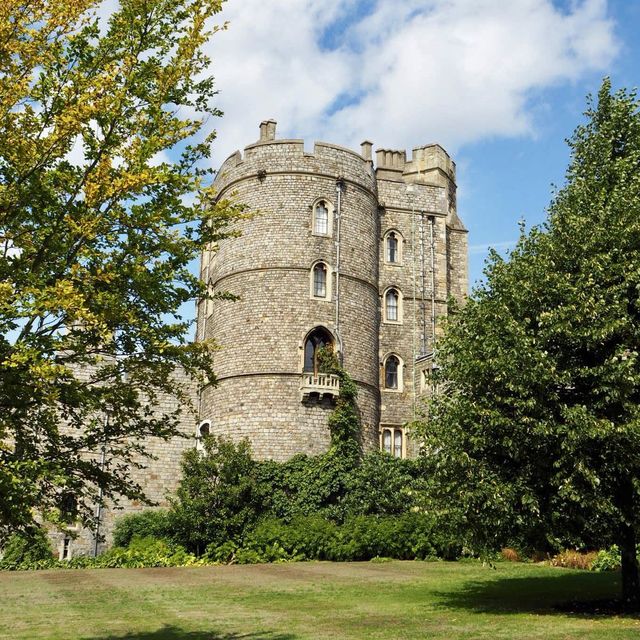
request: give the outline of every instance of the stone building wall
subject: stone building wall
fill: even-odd
[[[180,464],[183,453],[195,445],[195,437],[198,421],[197,412],[198,392],[196,384],[182,371],[176,371],[175,376],[191,399],[193,408],[182,406],[179,428],[184,437],[178,437],[167,440],[159,438],[149,438],[145,445],[152,457],[138,460],[145,467],[131,469],[131,474],[134,481],[140,484],[147,497],[159,507],[169,507],[168,497],[176,491],[180,477]],[[93,555],[95,548],[95,531],[72,526],[69,533],[51,530],[50,536],[54,550],[61,559],[67,546],[67,557],[74,557],[80,555]],[[98,553],[112,545],[114,523],[122,515],[138,512],[150,508],[147,504],[122,498],[116,504],[110,502],[102,509],[99,530],[101,540],[98,546]],[[173,412],[178,405],[178,400],[174,396],[164,393],[159,395],[159,402],[153,407],[157,416],[167,415]],[[92,454],[99,457],[99,451]]]

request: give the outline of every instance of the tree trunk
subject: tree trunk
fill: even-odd
[[[622,483],[619,489],[618,497],[621,514],[624,520],[621,526],[619,544],[621,552],[622,592],[623,607],[629,611],[640,611],[640,578],[636,550],[637,539],[634,520],[635,512],[635,494],[632,479],[626,478]]]
[[[625,524],[622,529],[620,542],[621,554],[622,592],[623,605],[626,611],[636,611],[640,610],[640,576],[636,552],[636,533],[632,524]]]

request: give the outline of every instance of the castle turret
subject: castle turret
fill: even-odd
[[[248,206],[253,215],[236,223],[240,236],[221,241],[210,262],[203,265],[202,273],[214,291],[229,291],[240,297],[236,302],[217,301],[212,305],[200,305],[199,335],[214,339],[220,348],[214,359],[218,386],[202,391],[201,418],[210,422],[212,432],[235,439],[250,438],[256,456],[283,459],[299,452],[316,453],[326,450],[330,441],[328,417],[340,392],[337,379],[321,371],[319,356],[322,347],[333,349],[359,387],[358,399],[364,425],[363,442],[367,448],[377,446],[379,401],[378,338],[378,223],[375,184],[371,163],[353,151],[332,144],[316,143],[313,153],[306,153],[302,140],[275,140],[275,121],[262,122],[259,141],[228,158],[219,171],[215,185],[219,198],[232,197]]]

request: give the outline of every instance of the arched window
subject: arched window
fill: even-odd
[[[402,236],[397,230],[389,230],[384,237],[384,261],[388,264],[400,264],[402,261]]]
[[[304,360],[303,371],[306,373],[312,373],[317,374],[319,371],[319,353],[320,349],[325,348],[333,349],[334,342],[332,337],[328,330],[322,327],[317,327],[309,333],[305,340],[304,347]]]
[[[398,239],[395,232],[391,232],[387,235],[386,248],[386,252],[387,262],[391,263],[395,263],[399,262],[398,247]]]
[[[397,458],[403,458],[405,455],[405,438],[403,430],[401,428],[391,427],[384,427],[381,432],[381,448],[384,452]]]
[[[311,269],[311,297],[317,299],[330,300],[331,296],[331,291],[329,275],[330,271],[327,264],[324,262],[316,262]]]
[[[400,362],[398,357],[394,355],[390,355],[386,360],[384,366],[384,383],[385,389],[400,390]]]
[[[395,428],[394,433],[394,450],[393,455],[397,458],[401,458],[403,451],[403,435],[401,430]]]
[[[321,235],[329,235],[329,210],[324,200],[321,200],[316,203],[314,210],[314,233]]]
[[[391,288],[386,291],[384,298],[384,318],[386,322],[401,322],[402,318],[401,299],[401,295],[398,289],[394,288]]]
[[[204,447],[203,440],[208,437],[211,433],[211,423],[208,421],[203,421],[198,426],[196,430],[196,449],[200,451],[204,451]]]
[[[382,435],[382,447],[384,452],[391,454],[392,452],[392,441],[391,430],[387,429],[384,429]]]

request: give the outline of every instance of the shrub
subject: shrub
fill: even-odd
[[[437,557],[451,559],[459,556],[461,549],[438,530],[432,517],[421,513],[411,513],[398,516],[361,516],[347,520],[343,525],[338,525],[319,516],[299,517],[288,523],[281,520],[265,520],[248,536],[242,550],[255,552],[246,556],[237,551],[232,561],[238,562],[259,561],[263,562],[307,559],[343,561],[369,560],[376,557],[387,557],[397,559],[423,559]],[[219,559],[224,555],[221,547],[208,551],[207,558]]]
[[[53,561],[53,552],[49,540],[45,531],[39,527],[35,527],[26,532],[14,533],[9,539],[3,550],[2,560],[0,562],[0,569],[14,569],[22,565],[26,568],[37,568],[38,565],[45,565]]]
[[[288,524],[281,520],[270,519],[260,523],[248,538],[247,545],[261,553],[266,557],[273,555],[274,550],[281,549],[282,553],[274,559],[315,559],[322,560],[333,559],[338,538],[338,527],[333,523],[319,516],[297,517]]]
[[[508,547],[502,548],[500,554],[503,559],[512,562],[520,562],[521,559],[518,553],[515,549]]]
[[[187,566],[197,563],[195,555],[188,553],[181,545],[172,544],[166,541],[148,537],[142,538],[134,535],[127,548],[115,547],[94,559],[87,559],[91,566],[103,568],[127,568]]]
[[[158,539],[171,539],[171,532],[168,515],[166,510],[156,510],[148,509],[137,513],[127,515],[118,519],[115,524],[113,536],[113,542],[115,547],[127,547],[134,536],[141,538],[151,537]]]
[[[591,569],[593,563],[598,555],[596,551],[588,552],[581,552],[569,549],[563,551],[552,558],[551,563],[552,566],[577,569],[587,570]]]
[[[597,554],[592,564],[591,569],[598,572],[617,570],[621,568],[621,555],[619,547],[616,545],[612,545],[611,547],[605,550],[600,550]]]
[[[245,440],[237,444],[225,439],[211,436],[203,440],[204,452],[193,449],[185,453],[182,463],[182,478],[168,514],[168,524],[172,539],[194,553],[201,555],[210,544],[218,546],[229,540],[241,543],[246,533],[254,526],[260,513],[264,510],[261,489],[256,480],[256,464],[251,458],[249,442]]]

